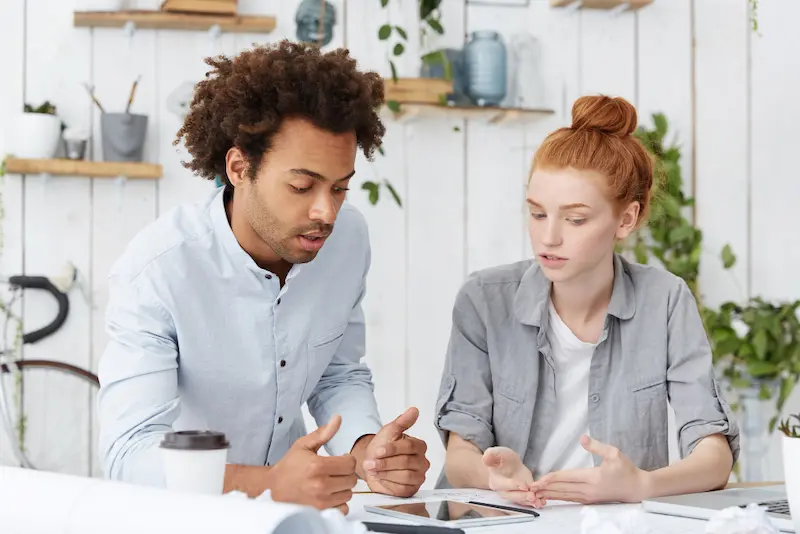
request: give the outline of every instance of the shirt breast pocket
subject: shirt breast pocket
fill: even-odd
[[[308,365],[305,385],[302,397],[302,402],[306,401],[313,391],[335,355],[343,339],[347,324],[345,323],[316,336],[310,340],[307,345],[307,356],[306,360]]]

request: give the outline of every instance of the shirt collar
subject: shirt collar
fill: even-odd
[[[546,325],[544,317],[547,313],[550,294],[552,284],[542,271],[539,265],[534,261],[524,274],[521,280],[514,299],[514,310],[517,317],[522,323],[538,327]],[[627,320],[633,317],[635,310],[635,289],[629,271],[627,261],[621,255],[614,253],[614,279],[611,299],[608,308],[608,313],[622,320]]]
[[[213,229],[234,264],[242,266],[249,270],[262,274],[268,273],[274,274],[258,266],[251,256],[242,248],[233,232],[227,217],[225,206],[226,195],[225,194],[226,188],[223,186],[213,199],[210,208],[210,213]],[[287,281],[297,275],[303,268],[303,264],[296,264],[291,267],[286,279]]]

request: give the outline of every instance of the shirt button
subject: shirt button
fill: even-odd
[[[281,360],[280,363],[280,367],[284,367],[286,366],[286,362],[285,360]]]
[[[265,278],[269,280],[270,279],[272,278],[272,275],[270,274],[265,274]]]
[[[599,400],[599,395],[595,394],[594,394],[590,397],[592,402],[597,403]]]
[[[282,423],[283,419],[283,417],[281,416],[278,417],[278,422],[279,424]]]
[[[276,305],[279,305],[281,302],[281,298],[278,298],[276,302]]]

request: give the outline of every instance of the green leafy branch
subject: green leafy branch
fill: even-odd
[[[795,438],[800,438],[800,413],[791,415],[781,422],[779,429],[785,436]],[[795,424],[791,424],[791,419],[794,419],[798,422]]]
[[[388,60],[391,71],[391,77],[395,84],[398,80],[398,71],[395,60],[406,52],[408,41],[408,31],[400,25],[394,25],[388,20],[378,28],[378,39],[388,43],[391,55]],[[439,35],[444,35],[444,28],[441,21],[441,12],[440,7],[442,0],[418,0],[420,28],[420,43],[427,35],[429,30]],[[387,179],[380,181],[367,181],[362,184],[361,188],[367,192],[370,203],[374,205],[379,201],[381,188],[385,187],[399,207],[403,206],[399,195],[394,187]],[[394,113],[400,113],[402,104],[395,100],[390,100],[386,102],[387,108]],[[379,0],[382,8],[386,9],[391,0]],[[379,146],[378,152],[385,157],[385,150]],[[427,60],[423,56],[423,61]]]

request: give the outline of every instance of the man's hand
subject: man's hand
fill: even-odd
[[[560,471],[547,474],[529,486],[539,500],[553,499],[588,504],[606,502],[620,502],[627,503],[640,502],[647,490],[647,472],[639,469],[615,447],[600,442],[585,435],[581,437],[581,444],[586,450],[603,458],[602,464],[597,467]]]
[[[349,509],[346,503],[352,498],[352,489],[358,481],[355,473],[356,459],[351,455],[332,457],[318,456],[317,451],[335,435],[343,421],[338,415],[333,417],[328,424],[297,440],[284,457],[270,469],[269,475],[272,498],[276,501],[288,502],[313,506],[319,509],[336,508],[346,515]]]
[[[530,506],[541,504],[535,501],[533,493],[529,490],[529,486],[533,481],[533,474],[522,462],[518,454],[508,447],[491,447],[484,452],[483,461],[489,473],[488,485],[491,490],[496,491],[506,500],[519,504]]]
[[[372,491],[399,497],[411,497],[417,492],[425,480],[430,464],[425,455],[428,445],[423,441],[404,434],[417,420],[419,413],[416,408],[410,408],[404,413],[383,427],[367,444],[362,467],[366,475],[365,480]]]

